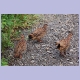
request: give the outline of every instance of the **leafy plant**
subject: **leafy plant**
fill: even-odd
[[[1,61],[1,66],[9,65],[8,64],[8,60],[4,58],[2,58]]]
[[[35,23],[38,18],[38,15],[32,14],[2,14],[1,17],[1,44],[2,48],[1,49],[2,53],[5,53],[6,49],[9,49],[7,48],[12,47],[12,49],[14,45],[13,44],[12,40],[10,39],[15,38],[19,37],[18,36],[21,32],[21,30],[19,29],[29,28]],[[6,59],[4,58],[2,58],[2,64],[7,64],[6,61]]]

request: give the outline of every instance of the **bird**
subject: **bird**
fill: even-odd
[[[14,58],[20,58],[21,59],[22,58],[22,54],[26,52],[27,46],[27,41],[25,40],[25,36],[22,34],[21,33],[20,39],[16,45],[14,49]]]
[[[45,35],[47,31],[47,26],[49,25],[45,24],[44,23],[43,27],[38,28],[34,31],[28,36],[30,41],[32,39],[33,40],[37,40],[38,42],[42,42],[41,37],[42,39]]]
[[[68,31],[68,36],[67,37],[56,42],[55,42],[57,46],[57,48],[60,52],[60,56],[61,55],[65,57],[66,57],[66,49],[67,51],[70,46],[70,42],[73,35],[72,31]]]

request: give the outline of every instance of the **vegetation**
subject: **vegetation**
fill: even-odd
[[[28,28],[29,29],[35,22],[38,18],[38,15],[32,14],[2,14],[1,17],[1,40],[2,38],[1,42],[1,46],[2,48],[1,49],[2,53],[1,54],[5,53],[3,54],[5,54],[6,49],[10,48],[8,47],[13,47],[13,43],[11,39],[13,38],[17,38],[20,33],[21,33],[21,29]],[[8,64],[7,63],[7,61],[3,56],[1,64],[4,65]]]
[[[8,65],[8,60],[6,58],[2,58],[1,63],[2,66]]]

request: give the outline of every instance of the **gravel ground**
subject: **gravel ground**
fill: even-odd
[[[40,15],[40,20],[36,23],[38,24],[34,25],[35,27],[30,30],[25,30],[21,31],[25,34],[26,38],[29,34],[30,33],[35,30],[36,27],[42,27],[44,23],[47,23],[48,25],[47,33],[43,39],[42,37],[42,41],[44,42],[41,43],[33,41],[27,41],[27,52],[23,54],[23,58],[21,59],[10,59],[9,61],[10,65],[15,66],[79,66],[79,15],[77,14],[65,14],[67,15],[59,14],[43,14],[45,15]],[[71,41],[71,45],[69,49],[67,51],[66,58],[62,57],[59,56],[60,53],[59,50],[55,49],[56,47],[54,43],[55,42],[67,36],[69,34],[66,32],[70,30],[74,31],[73,32],[73,36]],[[9,56],[13,54],[11,50],[11,53],[9,50],[10,54]]]

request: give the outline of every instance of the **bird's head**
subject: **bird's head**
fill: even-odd
[[[49,24],[44,24],[43,28],[46,30],[48,25]]]
[[[33,39],[34,35],[31,33],[28,37],[29,40]]]
[[[59,49],[60,47],[60,42],[58,41],[56,42],[55,43],[56,47],[57,45],[56,49]]]

